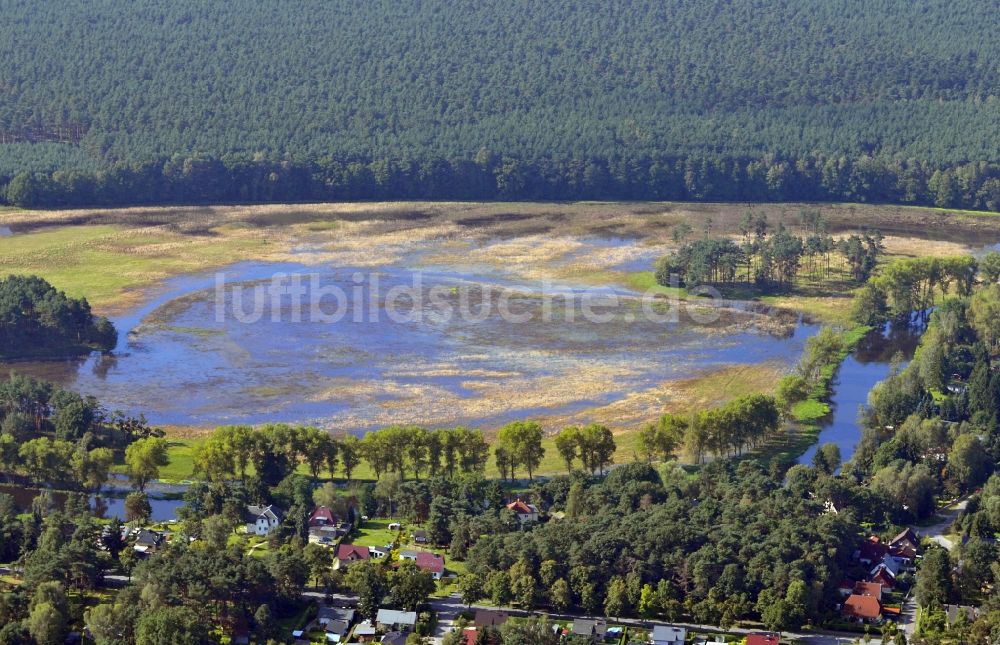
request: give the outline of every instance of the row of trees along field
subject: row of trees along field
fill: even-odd
[[[938,164],[865,154],[853,155],[776,154],[736,157],[699,153],[680,157],[661,154],[563,157],[503,154],[482,150],[467,157],[418,156],[416,160],[386,157],[308,156],[293,154],[277,157],[232,153],[224,156],[176,155],[139,162],[119,162],[97,169],[27,169],[16,165],[5,174],[0,164],[0,200],[21,207],[60,207],[164,204],[433,199],[488,200],[571,200],[594,199],[700,201],[842,201],[905,204],[1000,211],[1000,164],[993,162]]]
[[[729,286],[754,284],[758,287],[782,289],[793,283],[804,266],[807,278],[829,278],[835,273],[845,273],[856,283],[865,283],[876,265],[879,255],[884,251],[882,235],[878,232],[855,235],[837,239],[825,233],[826,224],[818,211],[804,208],[799,216],[801,222],[812,227],[815,231],[809,236],[793,236],[781,223],[772,231],[765,213],[748,212],[742,219],[740,226],[742,240],[738,242],[728,238],[711,238],[710,223],[703,238],[683,244],[676,252],[658,259],[655,265],[655,279],[661,286],[693,286],[701,284],[713,284]],[[688,224],[681,224],[674,228],[674,240],[680,242],[694,232]]]
[[[117,331],[107,318],[93,315],[87,300],[70,298],[43,279],[33,276],[11,275],[0,280],[0,359],[21,358],[34,355],[63,356],[85,353],[94,350],[110,351],[117,344]]]

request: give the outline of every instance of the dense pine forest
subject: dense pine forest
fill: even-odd
[[[1000,210],[1000,72],[996,4],[974,0],[907,2],[895,0],[668,0],[457,2],[236,1],[223,3],[86,0],[2,0],[5,27],[0,34],[0,185],[9,183],[7,200],[22,205],[384,198],[554,199],[605,198],[753,200],[786,199],[880,201]]]

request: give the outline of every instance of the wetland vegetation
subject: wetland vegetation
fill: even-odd
[[[205,427],[241,422],[313,421],[337,431],[398,425],[449,426],[472,423],[489,431],[525,416],[539,420],[548,431],[539,472],[557,472],[563,468],[551,431],[568,426],[604,425],[615,433],[615,463],[645,454],[636,433],[666,413],[686,416],[749,395],[781,393],[774,385],[793,368],[819,326],[796,321],[795,309],[849,331],[825,369],[810,377],[805,399],[786,404],[795,422],[790,432],[758,448],[793,458],[813,441],[830,408],[826,402],[836,367],[861,336],[849,319],[853,271],[847,250],[855,238],[864,264],[865,239],[876,226],[887,230],[875,243],[887,258],[958,253],[995,228],[992,218],[958,214],[938,223],[953,239],[924,240],[907,232],[941,216],[899,208],[779,206],[747,210],[726,206],[654,204],[614,205],[375,204],[362,205],[45,212],[13,211],[0,215],[14,235],[5,238],[0,260],[9,271],[38,271],[81,295],[93,289],[124,332],[116,355],[77,363],[18,363],[14,369],[98,395],[113,407],[150,415],[151,422],[173,428],[164,478],[181,481],[193,477],[193,452],[205,439]],[[387,288],[418,270],[443,285],[492,284],[514,290],[517,305],[537,312],[539,286],[546,280],[564,292],[618,294],[627,313],[629,294],[648,288],[696,312],[705,305],[682,290],[656,286],[652,269],[655,260],[707,233],[761,250],[753,224],[768,221],[762,232],[780,227],[802,241],[802,270],[778,292],[756,298],[786,309],[726,304],[721,322],[698,328],[684,318],[666,328],[621,320],[604,326],[558,319],[526,330],[500,324],[395,326],[363,325],[347,326],[340,337],[325,326],[296,333],[294,324],[275,335],[273,323],[221,326],[212,319],[214,277],[198,271],[225,266],[229,279],[250,284],[277,271],[320,273],[325,285],[375,267]],[[407,341],[391,351],[407,360],[381,364],[377,354],[394,347],[394,338]],[[812,237],[834,241],[810,259],[804,257]],[[240,390],[226,389],[220,379],[238,374]],[[116,266],[115,274],[88,270],[109,260]],[[144,372],[153,386],[137,390],[132,383]],[[249,255],[262,261],[231,265]],[[852,228],[860,217],[871,227]],[[650,348],[663,358],[649,361]],[[367,462],[359,472],[372,477]]]

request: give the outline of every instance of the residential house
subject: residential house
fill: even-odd
[[[882,561],[876,564],[869,573],[870,578],[875,576],[880,569],[888,572],[895,579],[899,574],[901,567],[900,563],[890,555],[887,554]]]
[[[854,587],[852,594],[872,596],[881,602],[883,589],[881,583],[869,582],[857,582]]]
[[[608,630],[607,622],[603,620],[581,619],[574,619],[572,629],[572,634],[578,636],[588,637],[594,640],[603,640]]]
[[[397,631],[393,631],[386,634],[382,637],[380,642],[383,644],[392,645],[404,645],[406,644],[408,633]]]
[[[273,505],[266,506],[250,505],[246,507],[245,515],[246,531],[261,536],[265,536],[279,528],[284,518],[284,511]]]
[[[944,606],[948,626],[952,625],[957,621],[961,619],[968,625],[975,621],[979,615],[979,611],[977,607],[966,605],[949,605]]]
[[[908,565],[912,564],[919,550],[919,540],[915,532],[911,529],[907,528],[896,536],[889,542],[890,554],[898,560],[901,560],[901,564]]]
[[[308,539],[309,543],[316,544],[330,548],[334,547],[341,536],[339,529],[335,526],[317,526],[308,528]]]
[[[319,525],[309,527],[309,542],[331,547],[335,546],[338,540],[350,534],[353,529],[353,524],[345,522],[343,523],[336,523],[329,525]]]
[[[354,629],[353,634],[353,638],[357,639],[360,642],[373,642],[377,633],[377,629],[369,620],[365,620],[357,625]]]
[[[399,553],[400,560],[414,561],[420,570],[430,572],[435,580],[439,580],[443,577],[445,561],[443,556],[433,553],[425,551],[404,550]]]
[[[419,543],[421,544],[429,542],[428,536],[426,531],[422,529],[418,529],[411,532],[411,537],[415,543]]]
[[[882,561],[889,551],[888,546],[882,542],[878,536],[870,536],[862,545],[855,556],[862,564],[873,565]]]
[[[346,640],[355,617],[355,610],[350,608],[320,607],[317,614],[316,623],[325,630],[328,642],[340,643]]]
[[[684,628],[666,625],[658,625],[653,627],[650,637],[650,642],[654,645],[685,645],[687,630]]]
[[[881,616],[882,612],[881,603],[876,597],[869,595],[852,594],[845,601],[841,613],[845,619],[866,623],[876,622]]]
[[[413,631],[417,621],[417,613],[382,608],[378,610],[376,618],[376,626],[380,629],[390,631]]]
[[[747,635],[746,640],[747,641],[746,645],[779,645],[780,639],[779,635],[775,633],[752,633]]]
[[[483,610],[476,610],[474,617],[474,624],[477,628],[488,627],[486,626],[500,627],[510,618],[506,612],[481,609]]]
[[[512,502],[506,505],[506,508],[513,511],[517,517],[518,521],[522,524],[537,522],[539,518],[539,513],[538,509],[535,505],[527,503],[519,498]]]
[[[308,527],[315,527],[332,526],[337,525],[338,521],[332,510],[325,506],[317,506],[312,512],[308,520]]]
[[[334,560],[334,570],[346,569],[352,563],[369,559],[369,551],[368,547],[349,544],[339,544],[336,553]]]
[[[920,545],[918,537],[912,528],[907,528],[902,531],[889,542],[890,548],[900,546],[907,546],[914,550],[918,550]]]
[[[896,578],[887,567],[879,566],[870,577],[871,582],[880,584],[885,589],[894,589],[896,585]]]
[[[143,528],[137,533],[133,548],[136,552],[142,556],[148,556],[153,554],[165,542],[165,537],[162,533]]]
[[[373,558],[384,558],[390,553],[392,549],[392,545],[386,545],[381,547],[377,546],[368,546],[370,557]]]

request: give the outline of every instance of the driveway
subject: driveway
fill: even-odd
[[[922,537],[928,538],[950,551],[954,545],[952,541],[945,534],[960,512],[964,511],[967,506],[968,500],[968,496],[960,499],[948,506],[937,514],[942,519],[934,524],[926,527],[916,527],[917,533]]]

